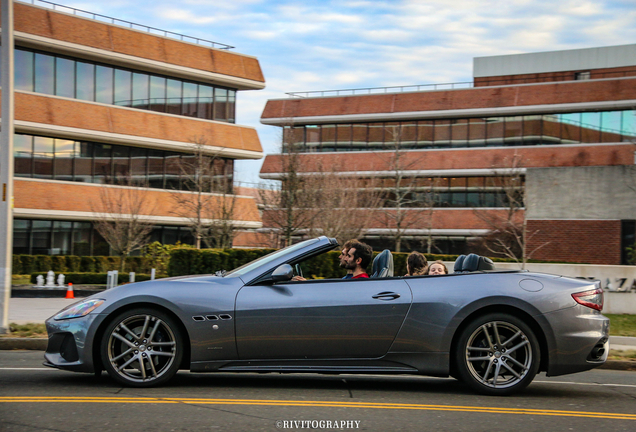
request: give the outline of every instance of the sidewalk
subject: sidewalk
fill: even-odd
[[[71,304],[81,300],[81,298],[70,299],[60,298],[11,298],[9,304],[9,323],[23,324],[32,323],[44,323],[45,320],[52,316],[65,307]]]

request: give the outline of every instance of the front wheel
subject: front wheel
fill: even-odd
[[[115,317],[107,327],[101,342],[101,352],[102,362],[109,375],[117,381],[125,385],[136,387],[148,387],[165,383],[176,374],[179,368],[183,354],[183,339],[178,327],[172,318],[161,312],[152,309],[140,308],[127,311]]]
[[[494,313],[477,318],[464,328],[460,336],[455,357],[457,370],[463,381],[482,394],[493,395],[508,395],[519,391],[526,387],[534,378],[539,368],[540,350],[536,336],[530,327],[523,321],[511,315],[500,313]]]

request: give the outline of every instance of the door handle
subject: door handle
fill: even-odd
[[[372,296],[372,298],[382,300],[393,300],[398,298],[401,296],[397,293],[393,292],[382,292]]]

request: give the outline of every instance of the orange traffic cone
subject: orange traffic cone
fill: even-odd
[[[68,286],[65,298],[68,299],[72,299],[76,298],[74,296],[73,285],[72,283],[68,283]]]

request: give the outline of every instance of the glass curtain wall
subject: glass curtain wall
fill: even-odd
[[[136,185],[153,188],[185,190],[185,181],[194,175],[195,164],[184,162],[193,155],[182,153],[134,147],[19,134],[14,135],[14,165],[15,177],[20,177],[57,180],[104,184],[119,184],[131,182]],[[234,160],[225,158],[217,158],[214,162],[214,178],[220,181],[210,182],[210,192],[232,193]]]
[[[13,233],[14,237],[13,254],[48,255],[75,255],[79,256],[102,255],[110,255],[110,249],[108,245],[93,227],[91,222],[75,221],[60,221],[21,219],[15,219]],[[151,235],[151,242],[158,241],[164,244],[175,244],[179,242],[185,244],[194,245],[194,239],[188,227],[170,226],[154,226]]]
[[[172,114],[235,123],[236,90],[207,84],[166,77],[139,71],[105,65],[67,57],[42,53],[21,48],[15,48],[15,89],[64,97]]]
[[[317,152],[391,150],[398,146],[404,149],[427,149],[522,146],[591,143],[636,142],[636,110],[607,111],[518,116],[428,120],[401,122],[387,122],[309,125],[284,128],[286,137],[294,137],[298,150],[302,152]]]

